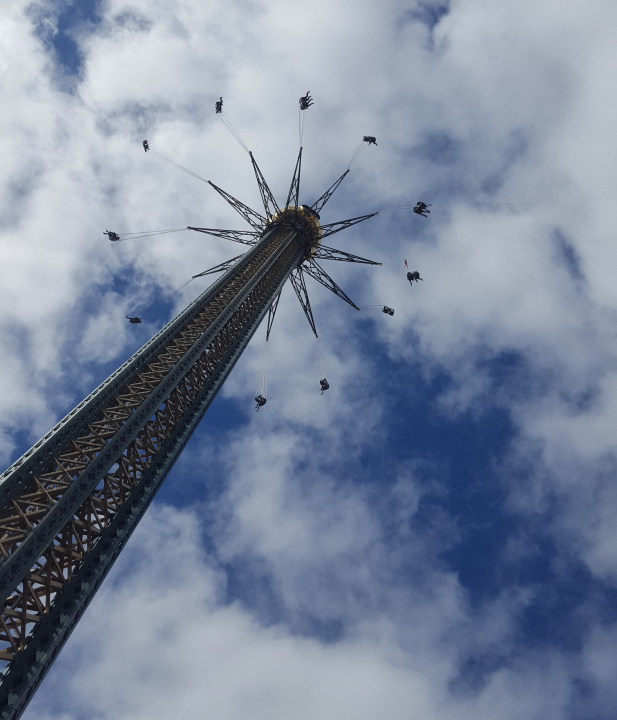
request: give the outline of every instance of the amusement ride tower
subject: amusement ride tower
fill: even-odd
[[[13,720],[19,717],[88,605],[206,411],[267,313],[269,335],[283,285],[289,278],[316,336],[305,280],[307,274],[356,307],[318,263],[325,260],[379,264],[323,245],[324,238],[378,214],[374,213],[322,226],[320,213],[350,168],[311,206],[299,205],[302,149],[301,145],[285,206],[279,208],[251,152],[249,153],[263,202],[263,214],[254,211],[218,187],[209,183],[247,222],[251,229],[241,231],[187,228],[251,246],[246,253],[201,274],[225,271],[222,276],[141,348],[46,435],[0,476],[0,659],[5,666],[0,676],[0,720]],[[172,158],[144,141],[144,148],[168,162]],[[310,102],[309,94],[300,100],[300,124]],[[123,239],[115,233],[107,233],[111,240]]]

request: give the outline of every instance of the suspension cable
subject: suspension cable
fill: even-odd
[[[303,140],[304,134],[307,118],[307,109],[302,109],[299,105],[298,114],[299,141],[299,147],[302,148],[303,146]]]
[[[204,182],[208,183],[207,179],[196,173],[175,159],[160,148],[152,143],[145,142],[147,144],[146,152],[150,152],[153,156],[162,162],[186,173]]]
[[[349,161],[347,166],[347,170],[351,170],[358,162],[361,158],[368,150],[370,146],[364,139],[359,142],[354,151]]]
[[[194,279],[192,276],[191,278],[183,283],[174,290],[169,297],[169,300],[171,300],[192,282]]]
[[[324,361],[323,356],[320,349],[318,340],[319,339],[315,338],[316,347],[317,361],[319,368],[320,378],[326,378],[327,374]]]
[[[267,358],[268,340],[266,339],[264,346],[263,359],[262,376],[261,389],[260,393],[263,398],[267,398]]]
[[[160,230],[134,232],[130,233],[126,232],[121,233],[117,233],[118,237],[114,242],[124,241],[164,234],[187,231],[186,226],[185,228]],[[103,234],[109,234],[108,232]]]
[[[405,275],[407,271],[407,270],[402,268],[386,264],[382,264],[382,266],[381,267],[389,272],[393,273],[397,275]]]
[[[350,170],[352,166],[356,163],[363,145],[365,144],[361,140],[356,147],[347,165],[347,170]]]
[[[412,212],[414,206],[410,205],[406,205],[395,208],[380,211],[380,214],[407,215]]]
[[[223,107],[220,112],[217,113],[223,123],[227,128],[232,135],[241,146],[248,155],[249,149],[239,132],[233,121],[227,112]]]

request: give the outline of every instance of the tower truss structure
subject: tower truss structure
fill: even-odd
[[[199,275],[224,271],[224,275],[193,301],[16,462],[0,476],[0,660],[5,665],[0,677],[0,720],[14,720],[19,717],[87,607],[208,408],[267,313],[269,335],[282,288],[290,278],[313,331],[317,335],[304,278],[308,274],[351,305],[357,307],[316,261],[327,260],[380,264],[321,244],[322,238],[376,215],[368,215],[322,226],[318,214],[348,171],[311,207],[299,205],[301,147],[285,207],[278,206],[254,158],[250,155],[263,202],[264,216],[207,181],[251,226],[251,231],[188,228],[250,246],[246,253]],[[111,240],[119,239],[117,233],[108,234]]]

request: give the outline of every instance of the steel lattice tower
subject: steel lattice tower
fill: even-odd
[[[320,244],[322,239],[378,213],[320,226],[319,213],[347,174],[348,170],[310,207],[298,205],[302,153],[300,149],[286,205],[280,210],[251,152],[250,156],[265,208],[262,216],[213,184],[208,183],[233,206],[252,228],[244,231],[188,228],[251,246],[246,253],[202,274],[226,270],[225,274],[180,313],[4,473],[0,477],[0,660],[6,665],[0,677],[0,720],[14,720],[19,717],[88,605],[216,395],[267,313],[269,334],[282,288],[289,278],[316,335],[304,277],[307,273],[351,305],[357,307],[319,265],[316,259],[379,264]]]

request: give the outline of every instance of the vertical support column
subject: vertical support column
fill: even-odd
[[[282,224],[269,228],[248,255],[186,311],[170,324],[173,329],[153,352],[137,353],[119,382],[107,381],[100,388],[115,387],[116,396],[94,404],[96,411],[87,405],[50,435],[62,451],[50,461],[49,446],[45,442],[5,474],[4,511],[0,511],[0,526],[6,529],[0,539],[6,557],[0,565],[0,586],[6,599],[0,619],[0,657],[8,663],[0,679],[0,720],[17,720],[104,579],[168,473],[289,276],[304,258],[307,240],[302,233]]]

